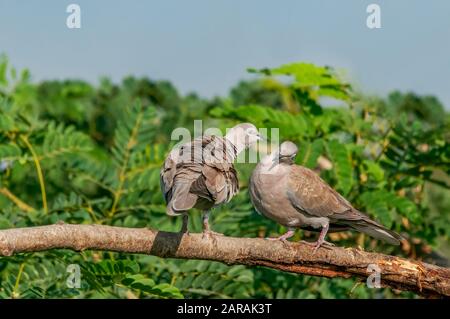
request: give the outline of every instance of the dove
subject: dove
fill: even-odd
[[[202,209],[203,229],[203,235],[220,235],[210,230],[209,215],[211,209],[222,204],[229,202],[239,191],[238,177],[233,163],[238,154],[263,138],[252,123],[241,123],[230,129],[224,137],[214,136],[202,136],[173,149],[166,158],[160,172],[160,179],[161,189],[167,205],[166,212],[169,216],[176,216],[183,215],[182,233],[188,233],[188,211],[193,208]]]
[[[294,162],[298,149],[294,143],[287,141],[281,144],[279,148],[263,158],[258,164],[252,173],[250,180],[249,191],[252,203],[257,211],[264,216],[288,228],[286,233],[276,238],[269,238],[285,241],[294,235],[295,229],[299,228],[308,230],[321,231],[316,243],[308,243],[314,245],[314,253],[323,244],[334,245],[325,241],[327,231],[355,230],[397,246],[403,238],[398,234],[384,227],[353,207],[351,203],[331,187],[318,175],[313,171],[305,167],[297,165]]]

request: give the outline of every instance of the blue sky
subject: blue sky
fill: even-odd
[[[35,1],[15,0],[0,0],[0,52],[6,53],[16,67],[30,69],[34,80],[61,78],[80,78],[96,83],[100,76],[110,76],[116,81],[129,74],[171,80],[182,93],[195,91],[203,96],[224,95],[238,80],[252,77],[246,73],[246,67],[269,67],[296,61],[306,61],[333,66],[346,71],[350,80],[367,93],[384,94],[396,88],[403,91],[412,90],[420,94],[435,94],[450,109],[450,1],[444,0],[419,1],[415,0],[375,1],[355,0],[338,1],[332,0],[282,0],[278,1],[252,0],[214,0],[166,1],[48,0]],[[81,5],[81,29],[75,30],[66,28],[66,8],[71,2]],[[380,4],[382,28],[373,30],[366,28],[366,6],[371,3]]]

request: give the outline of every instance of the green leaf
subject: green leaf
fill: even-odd
[[[329,157],[334,164],[333,168],[334,170],[337,181],[337,189],[341,191],[342,195],[347,195],[352,188],[354,183],[353,174],[351,155],[346,145],[342,144],[335,140],[330,140],[326,145]]]
[[[335,74],[332,68],[328,67],[324,67],[313,65],[315,64],[298,62],[299,63],[294,63],[286,64],[276,68],[268,69],[267,68],[258,70],[253,68],[247,70],[252,73],[257,73],[268,76],[290,76],[294,78],[294,81],[291,86],[296,89],[303,89],[307,88],[314,91],[319,96],[326,96],[345,101],[349,100],[349,95],[348,91],[349,85],[341,82]]]
[[[210,115],[218,117],[229,117],[237,119],[241,121],[251,122],[261,128],[279,128],[282,137],[291,138],[310,136],[314,133],[314,127],[308,125],[307,118],[302,114],[293,114],[258,105],[244,105],[246,106],[232,107],[229,106],[220,108],[215,108],[211,110]]]
[[[360,199],[366,208],[367,212],[374,216],[387,228],[391,228],[394,220],[394,212],[390,209],[391,201],[395,195],[389,192],[382,190],[377,191],[363,193],[360,197]]]
[[[384,180],[384,171],[381,166],[377,163],[373,161],[369,160],[364,160],[363,163],[368,173],[373,177],[375,181],[379,182]]]
[[[324,141],[321,139],[317,139],[312,142],[313,143],[307,142],[303,142],[303,143],[299,145],[299,152],[297,156],[300,160],[301,165],[311,168],[313,168],[317,167],[317,160],[319,156],[323,153],[324,145]]]

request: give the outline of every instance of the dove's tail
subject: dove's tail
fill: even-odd
[[[173,188],[173,192],[171,197],[167,205],[167,209],[166,211],[167,215],[172,216],[178,216],[184,213],[188,210],[194,207],[198,198],[198,197],[190,192],[190,188],[191,184],[189,183],[176,183]]]
[[[390,244],[395,245],[399,245],[401,240],[404,238],[395,232],[390,230],[367,217],[365,214],[361,213],[362,217],[361,219],[352,221],[352,223],[349,223],[349,226],[358,231],[366,234],[374,238],[382,240]]]

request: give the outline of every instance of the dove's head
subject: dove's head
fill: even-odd
[[[298,147],[294,143],[289,141],[285,141],[280,145],[279,152],[279,159],[280,161],[286,159],[294,160],[296,155],[298,151]]]
[[[257,129],[253,124],[249,123],[241,123],[228,130],[226,137],[236,148],[238,154],[245,149],[253,145],[258,141],[265,138],[259,133]]]
[[[289,141],[286,141],[281,144],[279,148],[273,151],[271,155],[272,165],[270,169],[269,170],[279,164],[285,164],[289,165],[294,164],[295,158],[297,154],[298,150],[298,148],[294,143]]]

